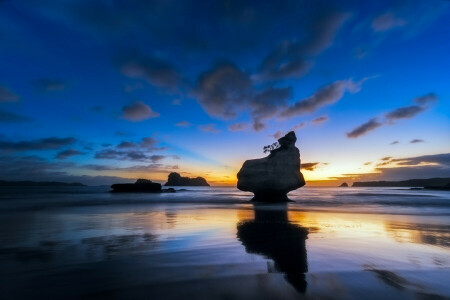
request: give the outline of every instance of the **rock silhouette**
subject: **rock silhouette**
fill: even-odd
[[[157,193],[161,192],[162,187],[160,183],[155,183],[149,180],[143,179],[138,179],[134,184],[130,183],[131,184],[114,184],[110,187],[113,189],[112,192],[144,192]]]
[[[179,173],[173,172],[171,173],[170,173],[168,177],[168,181],[165,184],[165,186],[209,186],[209,185],[205,179],[201,177],[192,178],[186,177],[182,177]]]
[[[287,212],[286,204],[279,204],[283,207],[258,207],[265,204],[255,204],[254,211],[254,219],[241,222],[237,224],[237,238],[241,241],[245,248],[246,252],[262,255],[274,261],[276,271],[284,273],[287,281],[297,290],[302,293],[306,292],[307,282],[305,278],[305,274],[308,270],[306,244],[308,233],[307,229],[289,222]]]
[[[348,187],[348,184],[345,182],[341,184],[340,187]]]
[[[253,192],[255,196],[252,201],[273,202],[279,202],[288,201],[287,193],[305,185],[305,181],[300,170],[300,154],[299,149],[294,145],[297,139],[295,133],[291,131],[283,137],[278,140],[280,147],[271,151],[270,155],[264,158],[249,160],[245,161],[237,176],[238,180],[237,186],[239,190]]]

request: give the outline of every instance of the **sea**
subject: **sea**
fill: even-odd
[[[240,191],[233,187],[175,187],[177,193],[110,193],[110,187],[0,187],[0,299],[318,299],[450,299],[450,192],[444,191],[373,187],[304,187],[288,194],[290,203],[263,204],[251,202],[252,194]]]

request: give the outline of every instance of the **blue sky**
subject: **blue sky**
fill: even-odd
[[[214,184],[234,184],[236,174],[245,159],[263,156],[262,147],[291,130],[296,130],[305,176],[312,185],[324,180],[333,185],[342,181],[420,178],[450,176],[450,116],[450,75],[450,6],[448,1],[378,1],[374,4],[355,1],[287,1],[280,3],[262,3],[258,1],[113,1],[19,1],[4,0],[0,5],[0,179],[81,181],[90,184],[107,184],[139,177],[163,181],[169,172],[176,171],[189,176],[204,176]]]

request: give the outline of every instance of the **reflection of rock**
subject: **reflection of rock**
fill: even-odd
[[[297,139],[294,132],[292,131],[278,140],[280,147],[271,151],[270,155],[264,158],[258,159],[254,159],[245,161],[241,169],[237,175],[238,181],[237,186],[239,190],[253,192],[255,195],[254,201],[284,201],[288,200],[286,195],[288,192],[304,186],[305,182],[302,174],[300,171],[300,154],[298,148],[294,146]]]
[[[209,186],[209,185],[205,179],[201,177],[192,178],[186,177],[182,177],[179,173],[173,172],[169,174],[167,183],[165,183],[165,186]]]
[[[112,192],[146,192],[157,193],[161,192],[161,184],[152,182],[152,181],[144,179],[139,179],[133,184],[114,184],[110,187],[113,189]]]
[[[263,255],[274,261],[276,269],[280,272],[284,273],[286,280],[300,292],[304,293],[306,289],[307,285],[304,273],[308,272],[306,245],[308,230],[297,225],[291,224],[288,220],[286,207],[284,203],[282,207],[261,207],[255,206],[255,219],[241,222],[237,225],[237,236],[244,246],[247,252]]]

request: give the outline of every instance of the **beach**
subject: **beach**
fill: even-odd
[[[108,187],[41,187],[17,189],[3,187],[0,199],[0,290],[3,299],[143,298],[148,299],[382,299],[445,299],[450,297],[450,193],[443,191],[411,190],[407,188],[341,188],[305,187],[289,194],[290,204],[255,204],[250,202],[252,195],[230,187],[189,187],[174,194],[111,194]]]

